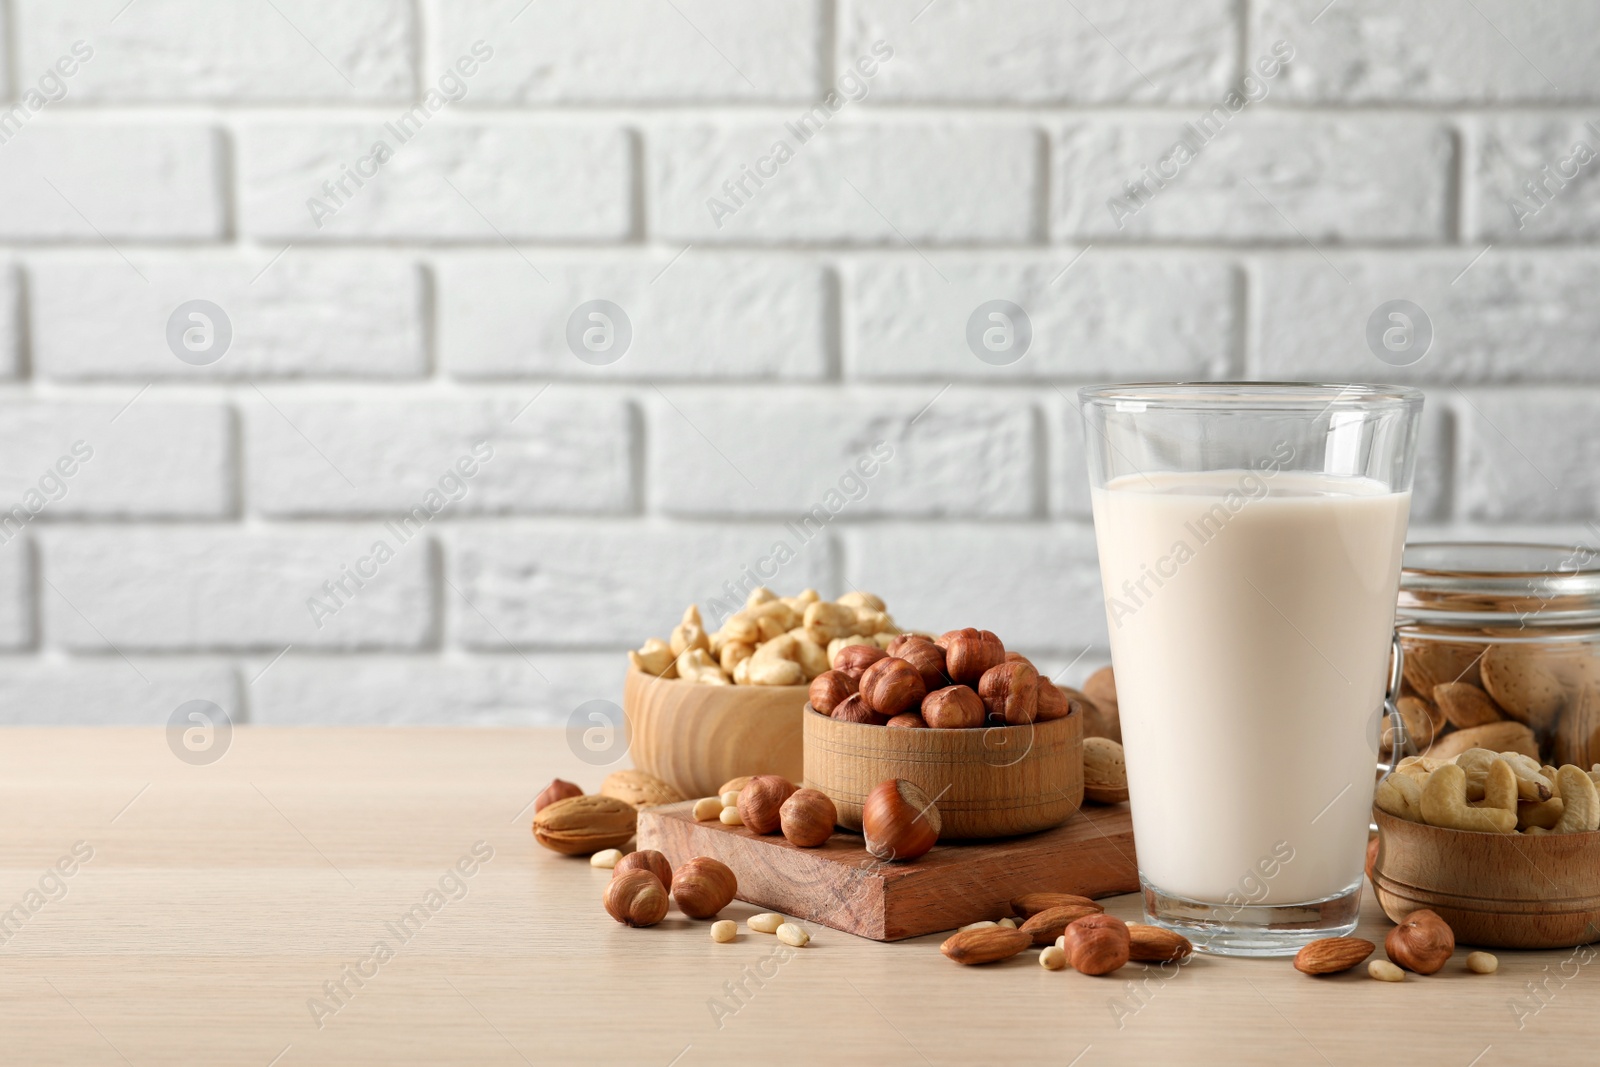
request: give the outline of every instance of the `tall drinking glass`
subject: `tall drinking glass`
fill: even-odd
[[[1081,390],[1093,506],[1145,910],[1150,922],[1181,931],[1202,950],[1231,955],[1288,955],[1312,939],[1349,933],[1356,924],[1422,399],[1419,390],[1386,386],[1285,383],[1125,384]]]

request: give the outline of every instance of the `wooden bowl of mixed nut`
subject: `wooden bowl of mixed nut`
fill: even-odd
[[[667,640],[653,638],[628,656],[631,664],[624,683],[623,710],[628,723],[630,754],[636,767],[667,782],[689,797],[712,796],[720,784],[737,777],[771,774],[799,782],[803,775],[802,719],[811,681],[828,670],[833,654],[848,643],[885,647],[900,632],[877,596],[856,591],[825,602],[814,589],[786,598],[760,587],[714,631],[707,631],[698,608],[691,605]]]
[[[1061,825],[1077,811],[1084,797],[1084,706],[1040,674],[1024,656],[1007,652],[994,633],[970,629],[949,632],[936,639],[918,635],[900,635],[885,650],[863,645],[840,648],[832,669],[813,681],[804,722],[806,786],[821,790],[835,803],[841,827],[860,829],[863,804],[875,786],[889,779],[908,779],[934,799],[942,818],[941,840],[1015,836]]]
[[[1600,939],[1600,767],[1588,772],[1574,765],[1546,766],[1522,753],[1472,749],[1452,759],[1409,758],[1379,785],[1374,814],[1380,832],[1370,872],[1376,895],[1387,916],[1397,922],[1420,907],[1438,912],[1464,944],[1527,949],[1568,948]]]

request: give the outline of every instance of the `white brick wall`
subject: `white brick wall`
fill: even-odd
[[[0,2],[0,451],[0,511],[26,500],[79,440],[92,451],[26,524],[0,530],[0,722],[162,723],[184,700],[213,700],[239,721],[267,723],[560,723],[585,699],[619,699],[623,651],[788,545],[776,586],[875,589],[907,624],[988,626],[1075,679],[1106,659],[1074,388],[1105,379],[1256,377],[1412,381],[1430,397],[1415,499],[1418,533],[1600,540],[1600,311],[1600,6],[1584,0],[1151,0],[385,0]],[[1389,367],[1366,348],[1367,318],[1393,298],[1422,305],[1435,331],[1432,349],[1412,367]],[[991,299],[1021,305],[1033,332],[1024,358],[992,367],[967,348],[968,318]],[[803,538],[794,525],[880,441],[894,449],[819,533]],[[595,300],[611,304],[612,347],[578,348]],[[224,316],[179,358],[193,300]],[[1174,160],[1177,141],[1205,121],[1217,131]]]

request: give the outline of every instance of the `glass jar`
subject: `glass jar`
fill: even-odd
[[[1411,544],[1404,550],[1396,627],[1404,654],[1402,708],[1417,753],[1450,758],[1471,747],[1526,752],[1548,765],[1574,764],[1586,770],[1600,761],[1600,551],[1586,547],[1517,543],[1444,542]]]

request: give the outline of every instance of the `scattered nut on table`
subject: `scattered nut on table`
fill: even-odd
[[[804,947],[810,942],[810,935],[801,927],[793,923],[784,923],[779,925],[775,932],[777,938],[784,943],[797,948]]]
[[[595,868],[614,869],[616,865],[623,857],[623,853],[619,849],[611,848],[596,852],[590,858],[590,865]]]
[[[1406,973],[1399,967],[1387,960],[1380,959],[1369,961],[1367,968],[1368,976],[1378,981],[1393,982],[1404,982]]]
[[[780,926],[787,922],[783,916],[773,913],[760,913],[751,917],[747,922],[748,928],[755,932],[774,934]]]
[[[1468,971],[1477,974],[1492,974],[1497,971],[1499,962],[1497,957],[1490,953],[1481,951],[1475,951],[1468,954],[1465,961]]]
[[[732,942],[737,937],[737,923],[732,920],[719,920],[710,926],[710,935],[713,941],[719,943],[725,943]]]

